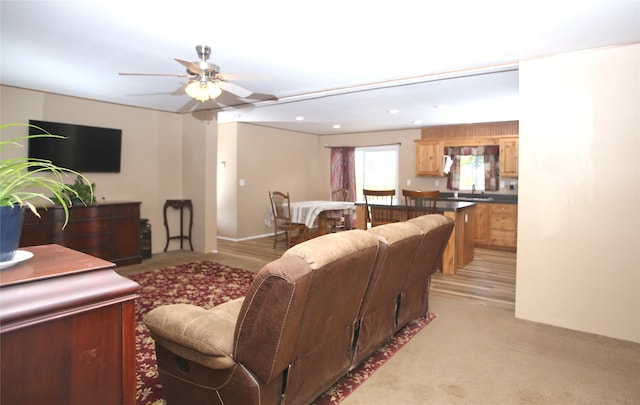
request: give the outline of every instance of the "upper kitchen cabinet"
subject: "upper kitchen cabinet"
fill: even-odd
[[[444,145],[443,141],[435,141],[417,140],[415,145],[416,147],[416,175],[442,177],[444,176],[443,169],[443,165]]]
[[[507,138],[499,138],[499,145],[500,177],[507,177],[518,178],[518,153],[519,141],[518,137],[511,137]]]

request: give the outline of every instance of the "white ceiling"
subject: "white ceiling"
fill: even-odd
[[[172,112],[210,111],[197,113],[197,117],[210,117],[217,112],[219,122],[240,121],[318,134],[327,134],[411,128],[432,125],[518,120],[518,61],[551,54],[640,41],[640,0],[430,1],[325,0],[321,1],[271,0],[163,2],[139,1],[1,1],[1,59],[0,82],[5,85]],[[120,76],[118,72],[184,73],[186,69],[172,58],[197,60],[195,44],[208,44],[214,51],[209,61],[221,66],[221,73],[265,75],[271,79],[232,82],[256,93],[248,99],[239,99],[225,93],[215,101],[195,102],[180,90],[185,78],[165,76]],[[389,109],[399,109],[398,114],[388,114]],[[439,104],[449,108],[436,109]]]

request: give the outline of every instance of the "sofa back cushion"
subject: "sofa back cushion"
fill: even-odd
[[[328,388],[348,371],[351,363],[357,320],[362,301],[374,269],[379,247],[379,239],[363,230],[351,230],[318,237],[293,247],[286,252],[285,256],[293,255],[302,259],[313,269],[313,281],[300,325],[299,335],[290,368],[285,398],[285,403],[309,403]]]
[[[398,311],[398,322],[396,331],[417,317],[426,315],[428,308],[428,292],[430,281],[430,277],[440,266],[443,253],[454,226],[454,220],[438,214],[432,214],[411,219],[407,222],[420,228],[423,233],[423,238],[403,288]]]
[[[379,238],[381,245],[375,270],[365,296],[359,318],[357,344],[354,356],[353,365],[359,363],[393,335],[395,329],[397,302],[423,237],[421,230],[414,225],[404,222],[399,222],[373,227],[367,231]]]
[[[251,370],[266,384],[287,368],[297,336],[297,329],[311,283],[311,269],[301,260],[294,257],[282,257],[265,265],[256,275],[246,295],[236,323],[233,354],[236,360]]]

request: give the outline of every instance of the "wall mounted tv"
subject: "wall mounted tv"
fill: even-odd
[[[33,138],[28,140],[28,157],[50,160],[56,165],[83,173],[120,173],[122,130],[34,120],[29,120],[30,124],[44,129],[52,134],[63,136],[67,139],[49,138]],[[30,126],[29,135],[40,134],[43,132]]]

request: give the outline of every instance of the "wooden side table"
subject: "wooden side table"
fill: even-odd
[[[93,403],[124,405],[136,405],[136,389],[135,302],[140,285],[115,273],[113,263],[58,245],[52,244],[22,248],[35,256],[0,272],[0,383],[0,403],[5,404],[56,404],[83,405]]]
[[[176,239],[180,240],[180,249],[183,249],[183,240],[188,240],[191,251],[194,251],[191,238],[193,222],[193,209],[191,200],[187,199],[182,199],[180,200],[166,200],[164,207],[164,224],[166,232],[167,241],[164,250],[166,253],[170,240]],[[180,213],[180,234],[176,236],[170,236],[169,228],[167,218],[167,211],[169,207],[179,209]],[[189,210],[189,224],[188,235],[184,235],[183,227],[184,225],[184,210],[185,208]]]

